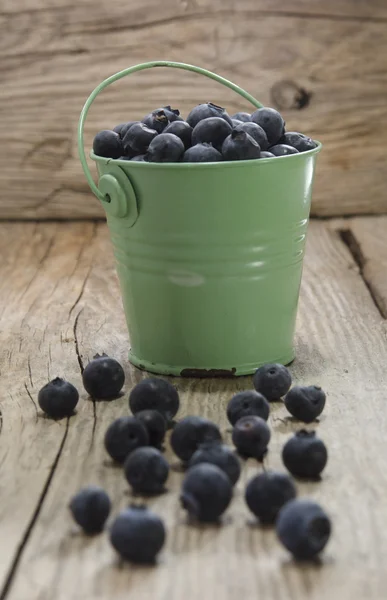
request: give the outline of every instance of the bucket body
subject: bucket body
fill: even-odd
[[[101,183],[111,176],[130,186],[135,211],[107,211],[107,220],[115,255],[131,344],[130,359],[133,364],[154,373],[192,376],[249,374],[262,364],[270,362],[289,363],[294,359],[293,341],[316,156],[321,147],[320,143],[315,150],[288,156],[257,160],[207,164],[155,164],[105,159],[91,154],[97,165]]]

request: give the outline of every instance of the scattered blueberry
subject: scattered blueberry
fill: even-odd
[[[133,388],[129,396],[129,406],[133,414],[144,410],[151,409],[156,410],[162,414],[169,425],[178,411],[180,403],[178,393],[175,387],[167,381],[159,378],[152,377],[144,379]]]
[[[124,154],[129,155],[140,154],[144,154],[147,150],[152,140],[158,135],[157,131],[148,127],[143,123],[134,123],[127,132],[123,140]]]
[[[108,158],[117,159],[123,154],[124,154],[123,143],[119,135],[111,130],[103,130],[98,133],[95,137],[93,143],[93,151],[96,155]]]
[[[113,131],[118,134],[122,140],[125,136],[127,132],[133,124],[138,123],[138,121],[127,121],[129,122],[119,124],[115,127],[114,127]]]
[[[268,151],[261,151],[260,158],[274,158],[275,156],[275,155]]]
[[[220,117],[210,117],[200,121],[194,128],[192,134],[192,146],[201,143],[211,143],[216,149],[221,150],[223,142],[227,136],[231,134],[232,126],[227,121]]]
[[[70,383],[58,377],[42,387],[38,394],[38,402],[41,409],[50,417],[54,419],[60,419],[71,416],[79,400],[79,394],[76,388]]]
[[[131,506],[120,513],[113,522],[110,532],[110,540],[113,547],[123,559],[137,563],[154,563],[157,555],[164,545],[166,536],[165,526],[160,517],[152,512],[144,506]]]
[[[261,460],[266,452],[269,441],[270,441],[271,433],[266,421],[255,415],[243,417],[238,420],[233,429],[232,438],[234,444],[241,455],[245,457],[252,457]]]
[[[95,486],[88,486],[77,493],[70,501],[69,508],[76,523],[88,534],[92,534],[101,532],[108,517],[111,509],[111,502],[109,496],[102,488]]]
[[[232,119],[235,119],[243,122],[247,122],[251,121],[251,116],[249,113],[245,112],[238,112],[233,115],[232,114]]]
[[[198,144],[190,148],[184,153],[183,157],[182,162],[187,163],[191,162],[195,163],[218,162],[223,160],[222,154],[210,144],[204,143],[202,144]]]
[[[187,122],[182,120],[172,122],[165,128],[164,133],[170,133],[175,135],[180,138],[183,142],[185,149],[189,149],[191,145],[192,133],[193,129]]]
[[[146,446],[144,447],[139,447],[129,454],[124,464],[124,471],[126,479],[132,488],[134,493],[145,494],[158,494],[164,491],[164,485],[168,477],[169,471],[169,464],[161,452],[154,447]]]
[[[309,479],[317,479],[325,467],[327,463],[328,456],[327,449],[323,441],[317,437],[314,431],[299,430],[285,444],[282,451],[282,459],[285,466],[294,477]]]
[[[287,132],[281,137],[280,143],[291,146],[295,148],[300,152],[307,151],[316,148],[317,144],[311,138],[306,136],[303,134],[296,132]]]
[[[261,127],[255,123],[251,122],[245,122],[238,126],[235,130],[239,132],[240,131],[244,131],[250,135],[259,145],[262,151],[268,149],[268,142],[266,134],[262,127]]]
[[[158,133],[162,133],[166,127],[169,123],[168,117],[164,109],[157,109],[146,116],[142,121],[146,126],[158,132]]]
[[[269,402],[274,401],[279,401],[281,397],[285,395],[290,388],[292,380],[289,370],[283,365],[275,363],[276,364],[266,364],[256,370],[253,379],[254,386],[257,391],[264,395]]]
[[[189,469],[183,481],[180,499],[183,508],[187,510],[188,514],[199,521],[206,522],[216,522],[224,512],[230,503],[232,496],[232,486],[228,477],[220,468],[213,464],[205,463],[194,465]]]
[[[224,159],[228,161],[256,159],[260,157],[260,146],[249,134],[243,131],[238,131],[238,127],[232,131],[232,132],[225,140],[222,146],[222,154]]]
[[[136,418],[140,420],[145,426],[147,430],[149,438],[149,445],[159,448],[162,444],[164,440],[166,432],[167,425],[165,419],[162,414],[158,411],[153,409],[147,409],[136,413]]]
[[[174,109],[169,105],[164,107],[163,108],[163,109],[170,123],[178,121],[183,121],[183,119],[180,115],[180,111],[178,109]]]
[[[298,149],[297,151],[294,147],[284,144],[276,144],[278,145],[271,146],[269,150],[275,156],[284,156],[298,153]]]
[[[280,512],[276,524],[276,531],[279,539],[288,551],[292,553],[295,558],[299,560],[310,560],[316,557],[325,547],[329,539],[331,532],[331,523],[329,518],[325,512],[318,504],[313,501],[305,499],[296,499],[287,503]]]
[[[125,382],[125,375],[122,367],[118,361],[104,354],[101,356],[97,354],[94,358],[85,368],[82,375],[83,383],[85,389],[92,398],[100,400],[117,398]]]
[[[251,114],[251,120],[262,127],[266,133],[268,141],[270,146],[275,145],[285,132],[285,123],[279,112],[272,108],[266,107],[262,107]]]
[[[245,499],[248,506],[252,513],[259,519],[261,523],[266,525],[274,523],[281,508],[288,502],[296,497],[297,492],[294,484],[291,478],[287,475],[279,472],[267,471],[256,476],[248,483],[245,493]]]
[[[128,159],[132,161],[142,162],[146,162],[146,155],[144,154],[140,154]]]
[[[149,146],[147,154],[147,160],[150,162],[178,162],[182,156],[185,150],[184,145],[181,139],[172,133],[161,133],[153,139]]]
[[[189,467],[190,467],[203,463],[209,463],[215,465],[225,472],[234,486],[240,477],[241,468],[239,459],[235,453],[230,447],[223,444],[219,441],[214,441],[201,444],[190,460]]]
[[[199,447],[203,443],[217,440],[221,440],[221,434],[217,425],[208,419],[198,416],[187,416],[177,423],[172,432],[170,441],[173,450],[178,457],[184,462],[188,462]]]
[[[149,437],[145,426],[141,421],[134,417],[120,417],[113,422],[108,428],[106,432],[104,441],[106,450],[113,460],[120,463],[124,462],[127,456],[138,447],[147,446],[149,442]]]
[[[211,103],[207,103],[198,105],[192,109],[187,118],[187,122],[194,128],[198,122],[204,119],[211,117],[220,117],[224,119],[232,126],[232,121],[225,109],[221,107],[210,102]]]
[[[232,397],[227,406],[227,417],[232,426],[241,418],[247,416],[255,415],[267,421],[269,416],[270,408],[269,403],[263,395],[253,390],[249,390],[247,391],[239,392]]]
[[[320,387],[312,385],[313,386],[294,386],[287,394],[284,401],[287,409],[295,418],[306,423],[309,423],[315,420],[322,412],[325,406],[326,396],[324,392]]]

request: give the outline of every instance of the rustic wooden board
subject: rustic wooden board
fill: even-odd
[[[2,374],[7,373],[0,395],[4,421],[0,445],[2,472],[2,508],[0,519],[2,538],[8,533],[7,553],[2,551],[2,580],[24,535],[20,557],[3,598],[14,600],[72,600],[88,598],[126,598],[129,592],[138,600],[151,598],[175,600],[217,597],[226,599],[264,597],[288,600],[321,599],[381,600],[387,581],[385,573],[387,511],[384,500],[387,489],[384,456],[387,420],[384,408],[386,379],[385,324],[366,287],[354,259],[338,233],[324,222],[312,223],[310,228],[297,333],[297,358],[291,369],[296,382],[320,383],[328,392],[328,404],[317,428],[329,447],[330,460],[321,483],[298,484],[299,492],[319,500],[332,516],[335,531],[321,565],[295,566],[276,541],[273,531],[253,527],[243,500],[243,483],[260,468],[252,460],[247,463],[223,527],[189,527],[178,505],[177,492],[183,474],[174,469],[169,482],[170,492],[148,503],[165,518],[169,533],[167,545],[156,568],[137,568],[119,564],[104,535],[88,540],[75,531],[66,509],[69,497],[82,485],[91,482],[104,485],[113,498],[114,512],[131,501],[121,472],[107,461],[102,442],[106,426],[118,415],[127,414],[127,391],[143,375],[127,365],[127,334],[105,225],[0,225],[3,261],[0,267],[9,289],[2,325]],[[83,392],[77,415],[59,425],[38,416],[24,386],[26,382],[34,400],[38,388],[46,379],[47,362],[51,351],[50,376],[61,373],[79,385],[81,367],[96,351],[110,353],[126,364],[125,395],[117,402],[92,404]],[[218,421],[229,440],[224,408],[231,394],[252,384],[249,377],[236,380],[176,380],[182,399],[181,415],[198,412]],[[270,422],[273,435],[266,466],[280,468],[280,448],[297,425],[287,418],[282,405],[273,406]],[[34,387],[29,387],[28,356]],[[30,532],[25,530],[35,509]],[[51,472],[51,480],[45,491],[43,486]],[[33,243],[22,246],[26,238]],[[16,249],[23,253],[16,259]]]
[[[60,0],[3,0],[0,12],[0,72],[2,79],[0,94],[0,159],[5,167],[0,174],[1,189],[0,218],[79,218],[102,217],[102,209],[89,191],[77,158],[76,129],[79,112],[90,91],[104,78],[116,71],[136,63],[159,58],[190,62],[207,67],[233,80],[268,104],[275,104],[283,111],[289,129],[300,129],[324,142],[324,152],[320,155],[314,195],[313,215],[333,215],[386,212],[387,208],[385,193],[385,153],[382,141],[387,135],[387,112],[385,97],[387,35],[386,30],[387,8],[383,0],[326,2],[321,0],[284,2],[267,0],[252,1],[164,0],[160,14],[160,4],[154,0],[115,1],[107,4],[101,0],[72,3]],[[194,104],[209,99],[227,106],[231,111],[248,108],[232,92],[198,76],[165,70],[157,70],[139,74],[105,92],[92,109],[86,128],[86,139],[88,148],[96,131],[126,119],[138,117],[158,105],[171,102],[186,112]],[[303,89],[310,104],[300,110],[299,99]]]

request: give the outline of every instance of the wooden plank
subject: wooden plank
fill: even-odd
[[[76,127],[80,109],[92,89],[105,77],[131,64],[162,57],[204,65],[233,80],[268,104],[276,104],[283,112],[289,129],[302,130],[324,142],[315,183],[313,215],[332,215],[386,212],[387,206],[384,190],[384,147],[380,141],[387,135],[387,112],[385,97],[387,35],[383,19],[387,18],[386,5],[380,0],[366,3],[347,0],[325,3],[320,0],[287,3],[246,0],[242,2],[186,2],[165,0],[161,17],[157,0],[126,2],[118,0],[108,5],[102,1],[67,4],[60,0],[35,0],[27,6],[21,1],[7,1],[0,17],[1,53],[0,132],[3,142],[0,148],[0,161],[8,167],[0,172],[1,189],[0,218],[86,218],[103,216],[102,209],[89,191],[77,158]],[[170,102],[186,113],[192,105],[207,99],[226,105],[231,111],[248,108],[232,92],[200,77],[168,70],[156,70],[136,75],[105,92],[92,109],[86,129],[86,143],[89,148],[95,132],[128,118],[138,118],[157,105]],[[298,98],[303,89],[310,103],[300,111]],[[372,147],[372,153],[364,152],[365,147]]]
[[[178,506],[177,491],[183,475],[174,469],[169,483],[170,493],[147,502],[165,518],[168,529],[168,543],[157,568],[147,569],[119,565],[105,535],[89,540],[75,533],[66,509],[68,499],[80,486],[90,482],[102,484],[111,494],[115,512],[130,501],[120,469],[113,468],[105,458],[102,439],[107,426],[115,416],[127,414],[127,391],[142,376],[126,364],[127,341],[118,286],[113,270],[106,229],[100,224],[84,258],[92,268],[73,316],[77,316],[76,336],[82,361],[86,362],[96,351],[105,351],[125,362],[127,377],[124,397],[114,402],[96,404],[94,419],[88,401],[81,402],[77,417],[71,420],[67,436],[55,473],[22,557],[8,596],[9,600],[31,599],[126,598],[129,592],[138,600],[155,597],[159,600],[173,600],[218,597],[227,600],[238,596],[251,599],[261,595],[270,598],[302,600],[344,599],[381,600],[387,581],[383,566],[387,556],[387,540],[383,534],[387,521],[387,510],[384,500],[387,489],[384,455],[387,421],[384,407],[386,350],[382,319],[357,271],[353,258],[338,234],[323,222],[311,223],[302,289],[297,338],[297,358],[291,368],[296,383],[320,383],[328,393],[327,408],[318,425],[319,432],[328,445],[330,460],[321,483],[298,484],[299,493],[319,500],[333,517],[334,534],[321,566],[313,565],[301,567],[293,564],[276,541],[273,531],[249,526],[251,521],[243,501],[243,488],[247,479],[259,469],[252,460],[247,463],[223,528],[197,528],[188,526]],[[228,439],[225,405],[236,390],[252,386],[250,377],[234,380],[176,380],[182,397],[181,416],[188,413],[204,414],[218,422]],[[284,406],[275,405],[270,419],[273,435],[267,462],[270,467],[280,468],[280,448],[297,425],[287,418]],[[67,377],[75,380],[80,376],[73,361],[68,367]],[[58,228],[57,236],[65,238],[65,230]]]

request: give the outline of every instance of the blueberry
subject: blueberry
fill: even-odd
[[[144,506],[132,506],[120,512],[114,521],[110,530],[110,540],[113,547],[123,559],[137,563],[154,563],[157,555],[164,545],[166,536],[165,526],[160,517],[152,512]]]
[[[255,123],[251,122],[245,122],[238,126],[235,130],[239,132],[240,131],[244,131],[250,135],[259,145],[262,151],[268,149],[268,142],[266,134],[264,130],[260,126]]]
[[[118,134],[110,130],[103,130],[98,133],[94,138],[93,143],[93,151],[96,155],[108,158],[117,159],[124,153],[123,144],[122,140]]]
[[[155,130],[159,133],[162,133],[166,127],[169,123],[168,117],[164,109],[156,109],[146,116],[142,121],[145,125],[151,129]]]
[[[76,523],[88,534],[92,534],[101,532],[108,517],[111,509],[111,502],[109,496],[102,488],[95,486],[88,486],[77,493],[70,501],[69,508]]]
[[[268,151],[261,151],[260,158],[274,158],[275,156],[275,155]]]
[[[275,145],[285,132],[285,122],[279,112],[272,108],[266,107],[262,107],[251,114],[251,120],[262,127],[266,133],[269,145]]]
[[[233,450],[219,441],[214,441],[201,444],[193,455],[189,463],[190,467],[203,463],[208,463],[213,464],[220,468],[229,478],[232,484],[235,485],[240,476],[241,468],[239,459]]]
[[[219,106],[212,103],[204,103],[206,104],[201,104],[193,108],[186,119],[189,124],[194,128],[198,122],[204,119],[211,117],[220,117],[227,121],[231,127],[232,125],[232,121],[225,109]]]
[[[221,440],[221,434],[217,425],[205,418],[198,416],[187,416],[176,424],[172,432],[170,440],[172,448],[176,455],[184,462],[188,462],[199,447],[203,443],[217,440]]]
[[[143,380],[134,387],[130,393],[129,398],[129,406],[133,414],[144,410],[151,409],[156,410],[162,414],[169,425],[178,411],[180,403],[178,392],[174,386],[168,382],[159,378],[151,377]]]
[[[240,454],[245,457],[252,457],[261,460],[266,452],[268,444],[270,440],[271,434],[270,430],[265,420],[257,416],[251,416],[241,417],[233,427],[232,438],[233,442]]]
[[[238,112],[233,115],[232,114],[232,119],[235,119],[243,122],[247,122],[251,121],[251,116],[249,113],[245,112]]]
[[[292,553],[295,558],[299,560],[310,560],[316,557],[325,547],[329,539],[331,532],[331,523],[329,518],[325,512],[318,504],[313,501],[305,499],[295,499],[286,504],[280,512],[276,524],[276,531],[279,539],[288,551]]]
[[[117,133],[121,139],[123,139],[130,128],[130,127],[136,123],[138,123],[138,121],[127,121],[129,122],[119,124],[115,127],[114,127],[113,131]]]
[[[141,155],[137,155],[131,158],[128,159],[132,161],[143,162],[147,162],[146,159],[146,155],[144,154],[139,154]]]
[[[118,361],[109,357],[105,353],[101,356],[97,354],[94,358],[85,368],[82,375],[83,383],[85,389],[92,398],[101,400],[117,398],[125,382],[125,375],[122,367]]]
[[[50,417],[54,419],[60,419],[66,417],[71,416],[79,400],[79,394],[76,388],[70,383],[58,377],[42,387],[38,394],[38,402],[41,409]]]
[[[180,138],[183,142],[185,149],[188,149],[191,145],[192,134],[193,128],[185,121],[182,120],[178,121],[173,121],[165,128],[164,133],[170,133],[175,135]]]
[[[232,126],[222,118],[218,117],[210,117],[200,121],[194,128],[192,134],[192,144],[195,145],[201,143],[211,143],[216,149],[221,150],[223,142],[227,136],[231,134]]]
[[[253,379],[253,383],[256,390],[265,396],[265,397],[269,402],[278,400],[287,393],[290,388],[292,380],[289,370],[284,365],[274,363],[276,364],[266,364],[259,368],[255,373]]]
[[[165,436],[167,425],[164,417],[159,411],[151,409],[147,409],[136,413],[136,418],[140,420],[145,426],[147,430],[149,438],[149,445],[159,448],[163,442]]]
[[[223,160],[222,154],[210,144],[204,143],[202,144],[198,144],[186,150],[182,158],[182,162],[187,163],[191,162],[195,163],[218,162]]]
[[[285,466],[294,477],[309,479],[317,479],[325,467],[327,463],[328,456],[327,449],[323,441],[317,437],[314,431],[299,430],[285,444],[282,451],[282,459]]]
[[[158,449],[150,447],[140,447],[133,451],[127,458],[124,464],[124,471],[126,479],[132,488],[134,493],[145,494],[158,494],[164,491],[164,485],[168,477],[169,471],[169,466],[168,462]]]
[[[113,460],[120,463],[124,462],[127,456],[138,447],[147,446],[149,442],[149,437],[145,426],[141,421],[134,417],[120,417],[113,422],[107,429],[104,440],[106,450]]]
[[[276,144],[278,145],[271,146],[269,150],[275,156],[284,156],[298,153],[298,149],[297,151],[294,147],[284,144]]]
[[[134,159],[130,156],[124,156],[126,155],[122,156],[118,159],[121,160],[129,161]]]
[[[237,131],[238,128],[233,130],[231,134],[225,140],[222,147],[222,153],[224,160],[230,161],[256,159],[260,157],[260,146],[249,134],[243,131]]]
[[[169,105],[164,107],[163,108],[163,109],[170,123],[178,121],[184,121],[184,119],[180,116],[180,112],[178,109],[174,109]]]
[[[303,134],[296,132],[287,132],[281,137],[280,143],[291,146],[295,148],[300,152],[307,151],[313,149],[318,145],[311,138],[306,136]]]
[[[153,139],[149,146],[146,158],[150,162],[178,162],[184,153],[184,145],[181,139],[172,133],[162,133]]]
[[[232,485],[227,475],[218,467],[213,464],[205,463],[194,465],[189,469],[183,481],[180,499],[182,505],[191,517],[203,522],[216,522],[227,508],[230,503],[232,496]]]
[[[270,409],[269,403],[263,395],[253,390],[240,392],[234,395],[229,402],[227,408],[227,417],[232,426],[242,417],[254,415],[260,417],[266,421],[268,420]]]
[[[274,523],[281,508],[288,502],[296,497],[297,492],[294,484],[291,478],[287,475],[282,473],[267,471],[256,476],[248,483],[245,493],[245,500],[251,512],[259,519],[262,524],[268,525]]]
[[[237,127],[239,125],[243,124],[243,121],[241,121],[237,119],[232,118],[232,120],[233,128]]]
[[[128,156],[132,155],[132,157],[137,154],[144,154],[147,150],[152,140],[157,136],[158,132],[155,130],[148,127],[142,123],[135,123],[127,132],[123,140],[124,152]]]
[[[315,386],[294,386],[287,394],[285,398],[285,405],[290,414],[294,416],[297,419],[306,423],[309,423],[315,420],[322,412],[325,406],[326,396],[321,387]]]

